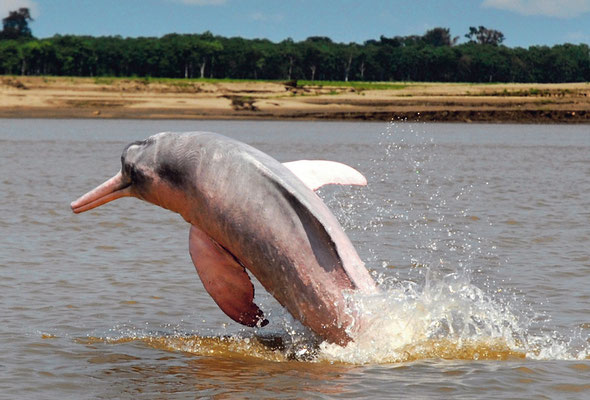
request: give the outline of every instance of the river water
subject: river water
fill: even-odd
[[[0,120],[0,399],[212,398],[589,398],[590,390],[590,127],[578,126],[295,122],[27,120]],[[371,323],[369,328],[348,348],[319,344],[257,284],[256,300],[272,323],[258,330],[240,327],[221,312],[203,289],[188,255],[188,225],[177,215],[134,199],[122,199],[79,216],[71,213],[68,203],[119,171],[121,151],[127,143],[165,131],[205,130],[218,132],[249,143],[282,161],[320,158],[344,162],[364,172],[370,184],[365,188],[325,187],[318,193],[334,211],[383,291],[380,295],[352,300]],[[236,181],[236,190],[250,190]]]

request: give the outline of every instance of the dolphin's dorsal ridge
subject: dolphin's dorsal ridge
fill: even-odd
[[[363,186],[367,185],[367,180],[359,171],[347,165],[338,162],[323,160],[301,160],[297,161],[282,163],[308,187],[314,191],[327,184],[348,185],[354,185]]]
[[[192,261],[205,288],[219,307],[231,318],[235,321],[250,327],[267,325],[269,321],[263,318],[263,313],[253,301],[254,297],[254,287],[245,269],[229,252],[198,228],[192,225],[190,230],[189,241],[189,249]]]

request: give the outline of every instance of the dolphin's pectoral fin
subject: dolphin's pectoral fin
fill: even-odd
[[[357,170],[347,165],[333,161],[317,160],[301,160],[297,161],[282,163],[307,186],[314,191],[327,184],[350,185],[366,186],[367,182],[366,178]]]
[[[199,276],[206,290],[221,309],[233,320],[247,326],[265,326],[269,321],[264,318],[263,313],[253,301],[254,295],[254,287],[244,267],[225,249],[213,240],[202,231],[193,225],[190,230],[189,247],[191,258]]]

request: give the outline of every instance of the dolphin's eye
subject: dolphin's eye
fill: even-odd
[[[122,166],[123,174],[130,177],[132,176],[132,171],[133,169],[130,163],[126,163],[125,160],[122,159]]]
[[[130,170],[129,175],[132,181],[133,182],[135,182],[139,179],[137,179],[140,175],[137,170],[137,169],[130,166]]]
[[[129,178],[130,176],[131,181],[135,186],[139,186],[147,184],[151,180],[142,170],[137,168],[134,166],[128,164],[129,169],[128,174]]]
[[[135,183],[138,179],[143,174],[139,173],[135,166],[130,163],[123,163],[123,165],[124,175],[125,175],[130,178],[131,181]]]

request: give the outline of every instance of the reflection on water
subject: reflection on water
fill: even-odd
[[[219,395],[255,398],[291,398],[301,396],[302,393],[313,393],[317,395],[339,395],[350,392],[349,385],[354,385],[354,380],[349,380],[344,386],[342,376],[350,373],[356,369],[354,366],[288,362],[279,363],[247,357],[231,357],[221,354],[214,354],[203,357],[189,357],[181,364],[171,363],[168,358],[157,363],[129,362],[124,361],[125,365],[113,367],[112,361],[106,361],[111,368],[102,372],[106,375],[116,374],[126,378],[121,386],[112,388],[112,394],[123,392],[132,395],[149,392],[162,394],[197,393],[203,397]]]
[[[8,398],[75,398],[250,397],[254,398],[335,397],[367,398],[413,396],[438,397],[584,397],[590,393],[589,329],[590,207],[590,136],[584,126],[370,124],[297,122],[1,120],[0,125],[0,227],[4,235],[0,245],[0,299],[3,309],[0,333],[0,388]],[[256,297],[272,324],[260,330],[245,329],[228,320],[201,287],[187,250],[188,225],[178,216],[136,200],[124,199],[82,216],[71,215],[69,201],[117,172],[121,150],[126,144],[162,130],[199,130],[218,131],[257,146],[282,161],[319,157],[344,162],[363,171],[369,180],[368,188],[323,188],[320,193],[336,214],[383,290],[380,295],[353,299],[358,309],[373,321],[356,342],[345,348],[318,343],[258,285]]]
[[[277,362],[300,361],[323,363],[328,362],[334,365],[334,361],[323,360],[322,356],[314,346],[304,346],[294,349],[286,346],[282,338],[278,337],[241,337],[237,336],[221,337],[177,336],[142,336],[140,337],[124,337],[117,339],[108,339],[92,337],[80,338],[76,340],[78,343],[91,345],[97,343],[120,344],[135,342],[141,342],[154,349],[187,353],[197,356],[215,357],[225,359],[262,360]],[[463,360],[507,360],[515,358],[525,358],[527,354],[513,350],[507,343],[500,340],[492,340],[478,342],[474,340],[465,340],[460,343],[447,339],[441,339],[412,343],[399,349],[399,356],[396,360],[391,356],[389,360],[380,359],[381,362],[403,362],[430,359]],[[117,354],[94,357],[90,362],[101,360],[105,362],[132,359],[136,357]]]

